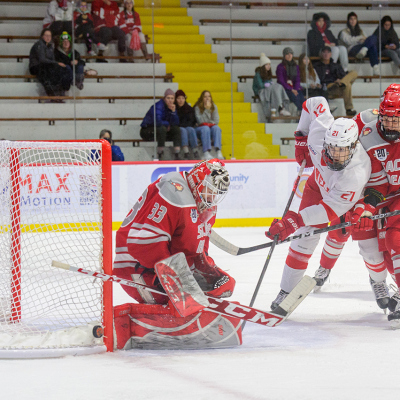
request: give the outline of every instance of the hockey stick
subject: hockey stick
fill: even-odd
[[[262,271],[250,302],[250,306],[251,308],[254,304],[264,277],[265,273],[267,269],[272,256],[272,254],[278,241],[278,234],[274,238],[273,242],[267,257]],[[290,196],[284,211],[282,219],[286,214],[289,209],[293,199],[296,190],[302,174],[306,164],[306,160],[304,159],[300,168],[296,179]],[[245,326],[245,322],[242,323],[242,330]]]
[[[215,235],[213,244],[232,255],[237,256],[273,246],[273,242],[264,243],[262,244],[245,248],[236,246],[230,243],[218,235],[218,239]],[[280,241],[276,244],[281,244],[286,243],[306,237],[312,236],[331,231],[347,227],[352,225],[351,221],[331,226],[325,228],[317,229],[301,234],[288,237],[282,241]],[[374,220],[385,218],[393,216],[400,214],[400,210],[396,210],[394,211],[375,215],[367,218]],[[212,231],[212,236],[214,233]],[[215,242],[218,241],[218,244]]]
[[[209,306],[205,310],[255,323],[263,326],[274,327],[280,325],[297,306],[308,293],[308,280],[312,279],[306,275],[280,305],[278,312],[267,312],[232,302],[222,299],[206,296],[209,302]],[[118,283],[123,285],[142,289],[169,297],[166,293],[158,291],[147,286],[123,279],[119,277],[72,266],[64,263],[52,260],[52,266],[54,267],[90,276],[104,280]]]

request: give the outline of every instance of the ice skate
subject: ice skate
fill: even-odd
[[[379,282],[375,282],[370,276],[370,283],[378,305],[381,309],[385,310],[388,306],[390,298],[388,286],[387,287],[386,281]]]
[[[390,325],[393,329],[400,329],[400,295],[398,290],[390,299],[389,302],[388,307],[391,312],[389,313],[388,318]]]
[[[271,303],[271,310],[274,311],[286,297],[287,297],[289,293],[281,289],[278,295],[275,300]]]
[[[316,285],[314,289],[314,293],[319,292],[327,279],[328,279],[329,276],[331,271],[330,269],[323,268],[321,265],[315,273],[314,279],[317,281]]]

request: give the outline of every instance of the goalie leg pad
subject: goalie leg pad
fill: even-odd
[[[114,321],[117,340],[117,348],[127,350],[135,348],[144,349],[187,349],[220,348],[237,346],[242,344],[241,319],[221,315],[206,310],[183,317],[176,317],[173,311],[168,306],[136,304],[125,304],[114,308]]]

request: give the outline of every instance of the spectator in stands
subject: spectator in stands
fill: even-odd
[[[124,10],[118,14],[116,20],[116,24],[122,29],[125,34],[125,40],[127,51],[127,56],[133,56],[133,51],[142,50],[144,58],[148,58],[147,46],[145,36],[142,32],[141,22],[139,14],[134,10],[134,4],[133,0],[124,0]]]
[[[281,84],[272,82],[271,60],[262,52],[260,55],[260,66],[255,69],[255,75],[253,81],[253,91],[256,96],[259,96],[263,109],[265,115],[267,119],[271,117],[271,109],[278,110],[279,115],[288,116],[292,114],[288,111],[289,103],[289,98],[284,88]]]
[[[400,68],[400,60],[399,39],[397,34],[394,29],[392,20],[390,16],[384,16],[381,21],[381,53],[382,57],[389,57],[394,63],[394,64]],[[373,35],[379,38],[379,27],[374,31]]]
[[[125,34],[118,25],[116,27],[116,18],[119,13],[119,8],[117,2],[110,0],[93,0],[91,9],[94,22],[94,26],[95,32],[98,37],[99,42],[97,46],[98,48],[98,55],[103,56],[108,44],[112,39],[117,40],[118,44],[119,56],[125,56],[125,52],[126,48],[125,43]],[[108,62],[105,60],[101,59],[97,59],[96,62]],[[126,60],[121,57],[120,62],[126,62]]]
[[[322,12],[313,14],[313,19],[311,23],[311,29],[307,35],[307,40],[310,56],[315,57],[319,57],[323,47],[328,45],[332,50],[332,57],[335,64],[339,60],[345,72],[348,70],[348,58],[347,49],[343,46],[339,46],[337,40],[329,28],[331,24],[330,17],[325,13]]]
[[[299,67],[293,57],[293,51],[290,47],[286,47],[283,51],[283,59],[281,63],[277,66],[276,74],[278,83],[283,86],[290,100],[295,104],[297,108],[299,113],[300,113],[302,109],[302,105],[305,100],[304,96],[301,90],[300,81],[300,72]]]
[[[175,94],[172,89],[167,89],[164,94],[164,99],[160,100],[155,104],[156,112],[156,137],[158,144],[157,152],[158,154],[158,159],[163,159],[164,153],[165,141],[173,141],[175,157],[176,161],[180,159],[179,155],[180,149],[180,131],[178,114],[174,103],[175,99]],[[146,114],[141,125],[140,135],[144,141],[154,141],[154,104]]]
[[[43,28],[50,28],[51,32],[54,37],[59,36],[63,31],[67,31],[70,34],[72,34],[72,25],[73,11],[74,7],[71,1],[65,0],[51,0],[47,8],[45,17],[43,21]]]
[[[30,51],[29,62],[29,70],[31,74],[36,76],[39,81],[43,86],[48,96],[65,96],[65,91],[69,90],[72,80],[72,72],[68,69],[64,63],[56,61],[54,55],[54,46],[52,40],[52,34],[50,29],[46,28],[42,30],[40,38],[32,47]],[[63,102],[63,100],[54,100],[51,102]]]
[[[186,101],[186,95],[182,90],[178,90],[175,94],[175,103],[179,119],[179,123],[181,136],[181,143],[183,150],[185,159],[189,159],[189,150],[188,145],[192,148],[194,159],[198,160],[199,156],[197,146],[197,138],[195,128],[197,124],[194,110]]]
[[[87,54],[94,56],[97,54],[95,50],[93,45],[98,42],[95,36],[93,18],[88,9],[86,1],[82,1],[78,4],[74,13],[75,33],[76,38],[85,42],[87,49]]]
[[[84,71],[85,61],[81,59],[80,53],[76,49],[74,52],[74,58],[72,51],[72,43],[71,36],[67,32],[63,32],[60,37],[59,44],[54,53],[56,61],[65,64],[66,68],[70,70],[72,75],[74,68],[75,70],[75,84],[78,89],[82,90],[84,86],[83,84],[84,78]]]
[[[305,53],[302,53],[299,57],[300,80],[303,94],[306,96],[307,90],[308,87],[308,98],[312,97],[321,96],[328,98],[327,90],[324,91],[321,84],[319,77]]]
[[[222,135],[221,129],[218,125],[220,119],[217,107],[214,103],[210,92],[206,90],[201,93],[201,94],[194,107],[196,119],[198,126],[196,130],[197,135],[201,141],[204,154],[202,158],[206,160],[214,158],[213,157],[210,152],[212,143],[214,144],[218,159],[224,159],[221,151]]]
[[[107,129],[103,129],[100,133],[99,138],[102,139],[106,140],[110,143],[112,152],[112,161],[120,161],[120,162],[124,161],[124,156],[120,148],[120,147],[115,145],[113,140],[112,139],[112,133],[111,131]]]
[[[352,98],[352,83],[354,82],[358,75],[356,71],[351,71],[346,74],[340,64],[334,62],[331,58],[332,53],[329,46],[325,46],[322,50],[320,60],[313,65],[320,79],[322,85],[327,87],[329,98],[343,98],[344,100],[347,116],[353,116],[358,113],[353,109]]]
[[[379,75],[380,67],[379,69],[378,44],[377,36],[373,35],[366,37],[359,25],[357,15],[356,13],[350,12],[347,17],[347,28],[343,30],[339,33],[339,40],[347,49],[349,57],[355,57],[361,60],[367,55],[369,56],[370,64],[372,66],[374,75]]]

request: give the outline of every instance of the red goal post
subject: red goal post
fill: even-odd
[[[96,282],[51,268],[51,260],[70,261],[95,271],[112,274],[112,220],[111,149],[109,143],[103,140],[87,141],[0,141],[0,358],[45,357],[72,354],[88,354],[113,349],[112,282]],[[104,336],[98,339],[93,333],[100,325],[104,328]]]

